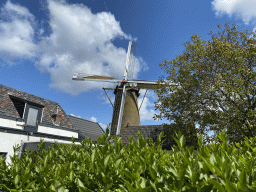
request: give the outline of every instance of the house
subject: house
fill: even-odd
[[[7,163],[10,163],[10,156],[14,156],[13,146],[19,145],[20,147],[19,155],[27,148],[34,148],[42,138],[50,145],[56,141],[59,143],[72,143],[72,137],[75,137],[75,144],[80,144],[82,140],[86,136],[92,136],[93,141],[105,132],[92,122],[91,123],[86,120],[75,118],[73,118],[66,114],[62,107],[57,103],[34,95],[11,88],[0,84],[0,155],[5,157]],[[93,128],[96,130],[90,131],[86,126],[81,124],[85,122]]]

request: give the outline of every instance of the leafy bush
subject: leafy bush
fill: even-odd
[[[153,142],[151,138],[143,138],[139,132],[139,138],[136,145],[131,136],[127,147],[123,146],[121,141],[121,137],[115,136],[108,137],[109,131],[107,128],[106,133],[99,138],[96,143],[87,138],[79,145],[72,144],[68,145],[54,143],[51,147],[48,147],[48,151],[44,150],[44,141],[38,147],[38,151],[29,152],[28,150],[23,154],[20,160],[16,154],[11,158],[12,162],[9,166],[5,163],[4,159],[0,158],[0,183],[4,190],[15,191],[70,191],[74,192],[93,191],[102,191],[106,192],[121,191],[141,192],[148,191],[154,191],[159,192],[168,191],[200,191],[237,191],[256,190],[255,150],[246,140],[241,148],[236,148],[232,145],[227,145],[227,135],[223,132],[217,135],[221,142],[207,146],[202,146],[202,136],[198,137],[198,145],[197,156],[194,152],[194,147],[185,147],[185,138],[179,133],[174,139],[178,145],[173,147],[170,154],[165,150],[161,150],[161,142],[162,132],[158,137],[156,146]],[[19,147],[13,148],[17,152]]]

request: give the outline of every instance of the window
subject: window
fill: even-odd
[[[37,120],[38,112],[40,110],[36,109],[35,109],[31,107],[28,109],[27,124],[28,125],[33,126],[37,126],[35,125],[39,122]]]
[[[42,108],[37,107],[27,103],[26,104],[24,116],[25,124],[24,130],[31,132],[37,132],[38,124],[40,123],[42,112]]]

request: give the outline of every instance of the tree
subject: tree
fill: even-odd
[[[159,66],[167,73],[166,78],[176,83],[180,83],[181,87],[170,86],[161,88],[155,91],[158,96],[158,100],[155,104],[155,109],[160,111],[159,115],[155,115],[153,119],[159,119],[166,118],[171,121],[172,120],[181,127],[190,123],[198,124],[198,133],[206,135],[207,131],[213,130],[215,134],[226,128],[230,143],[242,141],[246,137],[256,137],[256,130],[255,109],[256,105],[255,94],[255,88],[256,46],[255,33],[246,31],[242,33],[238,31],[236,25],[232,25],[232,29],[227,22],[223,31],[221,31],[221,25],[217,25],[219,29],[218,33],[210,32],[211,39],[207,41],[202,39],[197,35],[191,35],[191,41],[184,43],[186,50],[171,61],[164,60]],[[214,141],[209,137],[204,139],[204,143]],[[162,75],[158,82],[163,82],[166,76]]]

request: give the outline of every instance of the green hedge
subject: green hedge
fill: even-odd
[[[87,138],[82,141],[81,145],[75,145],[73,139],[73,144],[67,145],[56,143],[47,149],[49,151],[44,150],[44,143],[38,144],[39,151],[33,152],[26,151],[20,160],[16,154],[11,158],[12,163],[8,166],[2,158],[0,158],[0,183],[5,191],[70,191],[74,192],[93,191],[111,192],[115,191],[146,192],[152,191],[161,192],[165,191],[172,192],[191,191],[206,192],[210,191],[214,192],[218,191],[243,192],[247,190],[256,191],[256,185],[255,156],[256,148],[252,147],[248,138],[242,145],[236,143],[237,149],[233,144],[227,145],[227,136],[225,132],[218,133],[218,137],[222,142],[206,146],[202,146],[202,136],[198,137],[198,142],[199,148],[195,155],[193,146],[189,148],[185,147],[185,138],[179,133],[175,139],[177,143],[178,147],[174,146],[170,153],[161,149],[161,142],[162,132],[158,137],[158,144],[154,145],[151,138],[143,138],[139,132],[139,138],[136,145],[132,137],[127,147],[123,146],[120,137],[114,136],[107,137],[109,130],[107,129],[106,134],[100,137],[96,143]],[[19,147],[14,147],[16,153]]]

